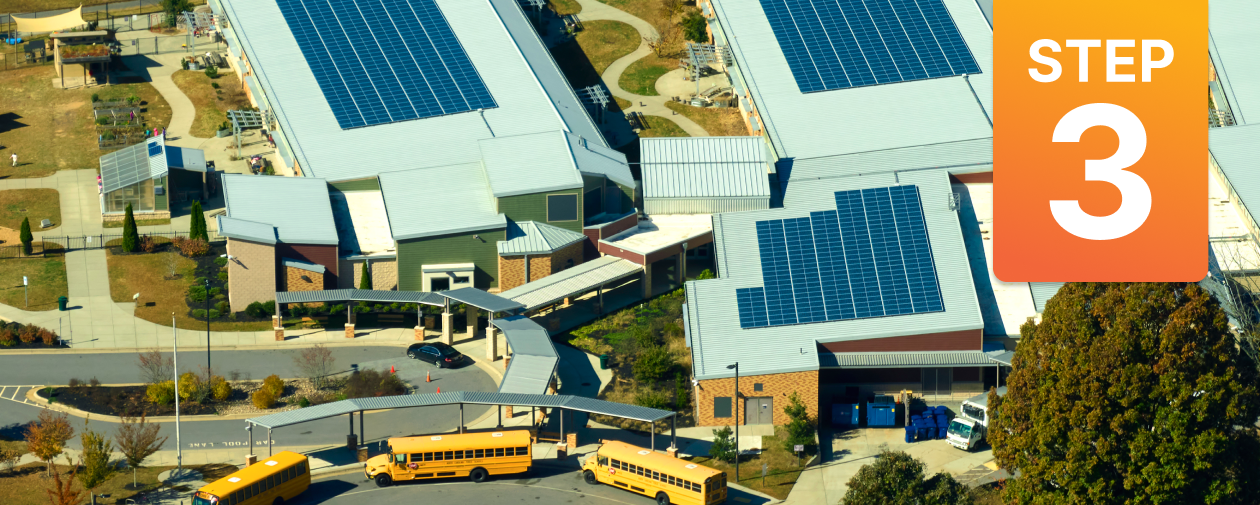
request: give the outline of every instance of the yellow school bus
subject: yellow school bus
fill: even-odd
[[[726,478],[723,472],[643,448],[616,441],[604,441],[597,452],[588,456],[582,464],[584,480],[589,484],[603,483],[655,498],[658,504],[706,505],[724,503],[727,493]]]
[[[365,475],[379,487],[388,486],[397,481],[468,476],[474,482],[483,482],[490,475],[496,475],[528,472],[532,465],[531,436],[527,430],[504,431],[416,436],[388,439],[389,453],[368,459],[365,466]]]
[[[288,500],[292,500],[308,488],[311,482],[308,462],[308,458],[304,455],[284,450],[274,456],[242,469],[199,489],[193,496],[193,505],[278,505]]]

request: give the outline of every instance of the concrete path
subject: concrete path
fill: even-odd
[[[709,136],[708,132],[698,124],[684,116],[677,114],[664,105],[671,100],[668,96],[644,96],[631,93],[621,88],[619,84],[620,77],[632,63],[651,54],[651,50],[645,41],[641,41],[639,47],[631,53],[613,62],[604,72],[601,78],[614,96],[630,101],[631,105],[625,112],[637,112],[646,115],[662,117],[675,122],[691,137]],[[606,20],[616,21],[628,24],[637,30],[641,37],[653,37],[657,35],[656,30],[647,22],[630,14],[595,0],[577,0],[583,8],[579,16],[583,21]]]
[[[96,180],[97,169],[61,170],[49,176],[40,178],[16,178],[0,180],[0,190],[31,189],[42,188],[58,190],[61,212],[61,220],[56,228],[45,231],[38,230],[39,223],[32,222],[32,231],[36,241],[46,235],[52,237],[89,235],[102,233],[99,193]]]

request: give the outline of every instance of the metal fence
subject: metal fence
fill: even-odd
[[[120,246],[123,238],[120,228],[118,233],[79,236],[43,237],[32,242],[31,251],[28,255],[25,247],[20,244],[0,246],[0,259],[39,257],[81,250],[92,250]],[[158,244],[166,244],[177,238],[188,238],[189,232],[152,232],[140,234],[141,239],[150,238],[156,240]],[[212,244],[226,240],[214,230],[208,230],[208,236]]]

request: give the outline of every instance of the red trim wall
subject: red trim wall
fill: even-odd
[[[599,252],[627,260],[640,265],[643,265],[645,260],[644,256],[636,253],[602,243],[599,243],[598,248]]]
[[[970,330],[881,338],[841,342],[821,343],[822,347],[831,352],[899,352],[922,351],[977,351],[983,349],[983,329]]]
[[[337,289],[338,261],[338,249],[336,245],[312,245],[276,243],[277,276],[282,275],[285,270],[282,266],[283,259],[287,258],[299,260],[321,265],[327,269],[324,277],[324,289]],[[282,284],[278,276],[277,281],[278,286]]]
[[[583,233],[587,238],[587,245],[584,251],[584,256],[585,260],[591,260],[599,257],[601,250],[599,246],[599,240],[606,238],[636,226],[638,222],[638,218],[637,213],[632,213],[615,221],[606,224],[601,227],[584,227]]]

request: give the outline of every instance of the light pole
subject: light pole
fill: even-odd
[[[733,404],[735,424],[735,447],[736,451],[735,464],[735,472],[736,482],[738,485],[739,479],[739,459],[740,455],[739,446],[739,416],[738,411],[740,405],[738,401],[739,393],[738,381],[739,375],[739,365],[737,361],[736,363],[727,366],[727,369],[733,369],[735,373],[735,394],[733,400]]]
[[[208,276],[205,281],[206,305],[207,341],[207,381],[212,378],[211,360],[210,351],[211,347],[210,328],[210,282]]]
[[[175,393],[175,415],[176,421],[175,425],[177,453],[177,473],[182,474],[182,447],[180,442],[179,385],[178,362],[178,336],[175,318],[175,314],[172,312],[172,327],[174,343],[173,346],[173,362]]]

